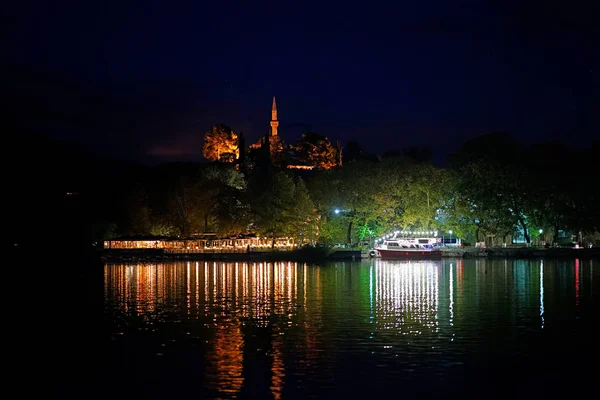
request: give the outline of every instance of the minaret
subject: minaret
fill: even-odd
[[[277,131],[279,123],[277,119],[277,110],[275,96],[273,97],[272,110],[272,119],[270,123],[271,127],[271,134],[272,136],[276,136],[278,135],[278,131]]]

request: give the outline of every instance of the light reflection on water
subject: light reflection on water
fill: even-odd
[[[542,329],[554,327],[557,331],[577,318],[593,319],[583,306],[595,305],[592,288],[599,280],[592,261],[454,260],[420,261],[388,261],[376,259],[360,262],[335,263],[319,266],[288,262],[272,263],[175,262],[171,263],[106,265],[104,269],[105,312],[110,322],[110,336],[116,348],[121,341],[149,361],[147,367],[160,365],[160,377],[168,383],[170,374],[196,377],[196,392],[203,397],[226,398],[302,398],[338,392],[341,386],[350,393],[365,389],[358,382],[367,380],[377,389],[391,381],[404,382],[404,390],[419,389],[423,395],[436,388],[465,378],[465,366],[489,366],[507,354],[520,355],[521,340],[542,340]]]

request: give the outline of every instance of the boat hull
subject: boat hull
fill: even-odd
[[[405,249],[399,250],[391,250],[377,249],[382,259],[405,259],[418,258],[422,259],[441,258],[442,256],[442,250],[409,250]]]

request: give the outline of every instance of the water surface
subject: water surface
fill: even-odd
[[[82,352],[94,345],[97,351],[80,363],[82,368],[90,368],[93,377],[79,378],[78,393],[92,392],[103,398],[165,398],[175,396],[198,398],[290,399],[383,396],[395,398],[486,397],[536,398],[583,392],[592,383],[591,362],[597,343],[592,328],[598,321],[599,262],[590,260],[475,260],[385,261],[380,259],[315,265],[283,262],[277,263],[174,262],[142,264],[108,264],[103,266],[102,323],[91,326]]]

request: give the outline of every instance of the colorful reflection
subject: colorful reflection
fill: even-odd
[[[242,389],[244,383],[245,359],[259,359],[266,354],[270,365],[270,391],[275,399],[280,398],[285,380],[285,367],[283,353],[283,337],[298,309],[305,309],[306,297],[320,298],[319,270],[294,263],[251,263],[188,262],[184,263],[106,265],[104,272],[104,291],[107,307],[114,307],[113,313],[122,313],[122,319],[137,317],[154,327],[175,321],[179,323],[201,322],[200,329],[195,332],[183,332],[189,335],[211,338],[205,341],[208,383],[207,389],[233,399]],[[319,352],[312,339],[306,334],[305,351]],[[311,324],[318,324],[318,316],[302,326],[309,332]]]
[[[374,272],[370,275],[373,282],[371,285],[374,289],[374,304],[372,317],[378,329],[393,329],[402,334],[419,334],[424,330],[437,331],[439,322],[437,318],[439,296],[439,278],[441,261],[395,261],[377,260],[373,266]]]
[[[576,258],[575,263],[575,301],[577,306],[579,306],[580,294],[580,260]]]
[[[286,388],[292,382],[296,391],[302,390],[306,382],[318,382],[322,386],[336,388],[336,372],[345,362],[341,355],[349,353],[358,358],[369,353],[374,364],[367,368],[402,369],[399,356],[413,367],[443,354],[479,352],[478,344],[485,339],[501,345],[506,337],[550,329],[552,316],[565,315],[564,306],[581,307],[582,300],[592,296],[593,261],[574,260],[568,263],[514,260],[473,260],[399,261],[374,259],[363,262],[342,262],[320,266],[289,262],[277,263],[185,262],[122,264],[106,265],[104,269],[104,292],[106,313],[110,316],[113,342],[144,343],[154,346],[138,350],[168,359],[169,354],[178,354],[181,348],[194,350],[188,361],[211,398],[285,398]],[[564,302],[565,295],[576,301]],[[427,368],[439,368],[434,362]]]
[[[239,326],[233,325],[222,325],[217,327],[212,347],[210,347],[207,355],[207,359],[212,361],[210,364],[212,378],[207,386],[216,392],[235,397],[242,387],[243,381],[243,347],[244,345],[243,336]]]
[[[540,278],[539,279],[539,283],[540,303],[540,313],[541,327],[543,330],[544,326],[544,265],[543,261],[544,260],[540,261],[539,274]]]

